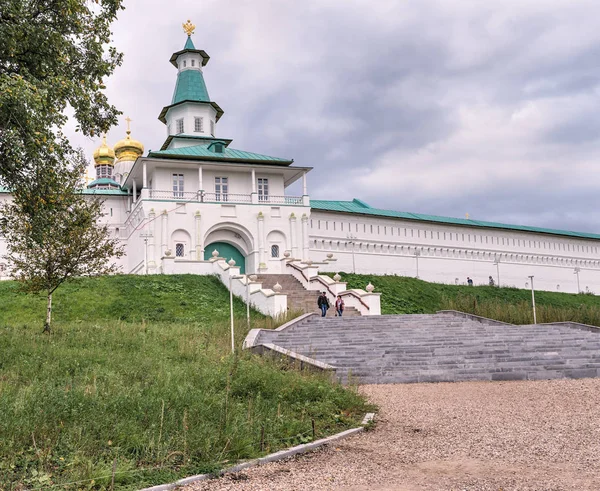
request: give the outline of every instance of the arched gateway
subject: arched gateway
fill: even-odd
[[[216,249],[219,253],[219,257],[223,257],[228,261],[232,258],[236,261],[236,266],[240,266],[240,273],[245,274],[246,259],[242,253],[234,246],[228,243],[222,242],[213,242],[205,246],[204,259],[207,260],[212,258],[212,252]]]

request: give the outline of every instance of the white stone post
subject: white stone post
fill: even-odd
[[[133,204],[135,204],[137,200],[137,187],[135,179],[133,181]]]
[[[302,180],[303,190],[303,195],[302,199],[304,207],[305,206],[310,206],[310,203],[308,194],[307,189],[307,173],[303,172]]]
[[[147,165],[145,161],[143,163],[143,182],[142,189],[146,189],[147,187]]]
[[[204,256],[204,250],[202,238],[201,221],[201,216],[200,211],[196,211],[195,216],[195,234],[196,260],[203,260]]]
[[[291,213],[289,218],[290,222],[290,240],[291,244],[290,245],[293,258],[299,258],[299,252],[297,238],[297,221],[295,213]]]
[[[266,270],[267,266],[265,260],[265,247],[264,224],[264,214],[260,211],[257,216],[258,224],[258,242],[259,256],[259,260],[258,271]]]
[[[202,193],[203,189],[203,169],[201,165],[199,165],[198,168],[198,189],[199,195]]]
[[[305,212],[301,217],[302,227],[302,246],[303,244],[302,259],[305,260],[309,260],[309,245],[308,222],[308,217]]]

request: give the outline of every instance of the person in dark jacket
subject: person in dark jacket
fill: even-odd
[[[326,296],[326,292],[322,292],[322,293],[318,298],[318,306],[321,311],[322,315],[322,317],[326,317],[326,313],[330,306],[328,300]]]

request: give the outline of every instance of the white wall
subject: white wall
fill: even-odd
[[[171,135],[177,135],[178,131],[176,121],[182,118],[184,119],[184,130],[183,134],[208,137],[214,136],[210,134],[210,121],[215,121],[215,137],[216,135],[216,111],[209,103],[186,103],[175,106],[169,109],[165,117],[167,121],[166,132]],[[177,148],[191,145],[189,141],[174,139],[169,148]],[[195,132],[195,124],[194,117],[203,117],[203,132]],[[170,126],[170,134],[169,131],[169,124]]]
[[[490,274],[497,283],[498,269],[500,274],[500,284],[522,288],[531,281],[526,276],[534,275],[535,288],[577,293],[577,277],[573,270],[579,267],[580,291],[590,290],[600,294],[600,241],[538,233],[486,228],[427,223],[416,221],[352,215],[312,210],[310,224],[310,247],[312,260],[324,260],[330,252],[339,260],[327,266],[330,271],[353,271],[352,252],[354,247],[354,262],[358,273],[391,274],[417,276],[417,260],[419,267],[418,276],[424,280],[446,283],[465,283],[468,275],[477,284],[487,284]],[[493,264],[497,257],[501,260],[498,268]]]

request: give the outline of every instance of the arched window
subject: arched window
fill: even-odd
[[[177,243],[175,247],[176,257],[184,257],[185,250],[184,246],[185,245],[181,243]]]
[[[279,245],[272,245],[271,248],[271,257],[276,258],[280,257],[279,256]]]

